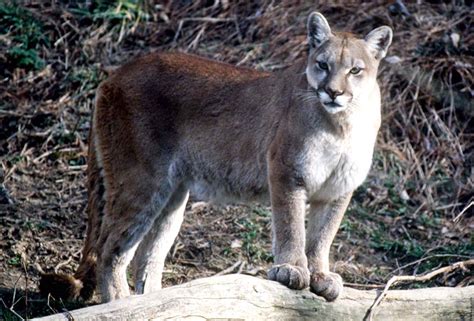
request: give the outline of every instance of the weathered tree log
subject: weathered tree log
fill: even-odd
[[[357,290],[346,287],[340,298],[330,304],[307,290],[299,291],[291,290],[275,282],[244,275],[227,275],[202,279],[164,289],[158,292],[139,296],[133,296],[112,302],[45,317],[38,320],[66,320],[71,317],[75,320],[140,320],[144,319],[175,320],[237,319],[256,320],[360,320],[366,319],[367,312],[379,292]],[[473,320],[474,285],[463,288],[430,288],[410,290],[390,290],[385,298],[375,310],[374,320]]]

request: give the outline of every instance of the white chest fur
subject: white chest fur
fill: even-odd
[[[378,126],[371,126],[367,118],[359,117],[351,122],[351,129],[342,139],[326,132],[319,133],[306,142],[304,150],[300,159],[300,164],[310,200],[331,200],[336,199],[354,190],[361,185],[368,173],[372,162],[373,151],[378,128]]]

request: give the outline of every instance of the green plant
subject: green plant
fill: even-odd
[[[74,132],[69,131],[65,131],[60,134],[58,134],[57,139],[57,144],[60,145],[64,145],[71,144],[75,141],[76,137]]]
[[[19,163],[25,160],[26,158],[25,156],[21,155],[14,155],[12,156],[8,158],[7,157],[8,162],[12,165]]]
[[[8,260],[8,264],[14,266],[19,266],[21,263],[21,257],[18,255],[14,255],[16,256],[12,257]]]
[[[8,50],[7,54],[10,60],[16,63],[16,67],[28,69],[40,69],[44,64],[43,60],[39,57],[37,51],[33,49],[23,49],[23,45],[18,45],[20,46],[15,46]]]
[[[40,231],[44,230],[47,226],[47,222],[42,220],[38,221],[27,220],[22,223],[23,227],[29,230],[34,231]]]
[[[267,218],[271,216],[271,212],[266,208],[258,206],[254,207],[251,211],[261,217],[267,217]]]
[[[134,0],[119,0],[117,1],[99,1],[99,6],[94,10],[93,19],[105,19],[119,22],[123,23],[124,21],[127,22],[137,21],[137,22],[141,19],[145,20],[149,19],[149,14],[143,10],[146,1]]]
[[[80,92],[96,89],[99,83],[103,80],[104,76],[97,65],[89,66],[88,67],[80,66],[73,68],[71,73],[66,78],[74,85],[80,86],[79,91]]]
[[[9,5],[4,3],[0,5],[0,34],[5,35],[7,39],[11,42],[6,52],[6,63],[11,67],[24,68],[28,70],[35,70],[44,67],[44,62],[38,54],[38,49],[42,46],[49,46],[49,39],[45,33],[42,23],[38,20],[26,9],[13,4]]]
[[[245,230],[240,235],[242,239],[242,248],[249,258],[249,259],[256,260],[270,261],[272,257],[271,254],[266,251],[264,247],[263,232],[263,227],[261,222],[255,222],[254,219],[244,218],[240,223],[244,226]]]
[[[95,6],[87,8],[74,8],[70,9],[71,12],[79,16],[87,17],[91,19],[95,22],[107,22],[112,30],[113,29],[118,26],[120,30],[118,34],[119,42],[122,38],[123,34],[134,30],[142,20],[150,20],[150,15],[146,10],[148,2],[143,0],[102,0],[95,3]]]

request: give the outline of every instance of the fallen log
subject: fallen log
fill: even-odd
[[[174,320],[238,319],[249,320],[362,320],[367,319],[367,312],[380,291],[371,290],[367,291],[345,288],[343,294],[335,302],[330,303],[306,290],[299,291],[291,290],[275,282],[238,274],[206,278],[163,289],[158,292],[142,295],[137,295],[107,303],[45,317],[37,320],[139,320],[143,319]],[[473,320],[474,285],[462,288],[431,288],[408,290],[390,290],[373,315],[373,320]]]

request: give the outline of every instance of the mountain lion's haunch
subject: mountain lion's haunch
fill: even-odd
[[[197,197],[217,201],[246,202],[270,199],[272,208],[274,266],[268,271],[268,277],[294,289],[307,288],[330,301],[335,300],[342,290],[342,277],[329,271],[329,249],[354,190],[363,182],[370,168],[375,140],[380,124],[380,93],[376,78],[379,62],[384,57],[392,39],[392,30],[386,26],[375,29],[362,39],[348,33],[333,32],[322,15],[315,12],[307,19],[309,54],[287,69],[274,73],[258,72],[179,53],[155,53],[136,60],[120,68],[99,87],[90,136],[88,167],[88,229],[80,266],[74,276],[49,274],[44,275],[39,288],[55,296],[90,298],[97,284],[104,302],[130,295],[125,269],[132,264],[136,293],[145,293],[160,289],[163,267],[166,256],[179,231],[189,193],[195,193]],[[310,206],[307,228],[305,232],[305,210],[308,202]]]

